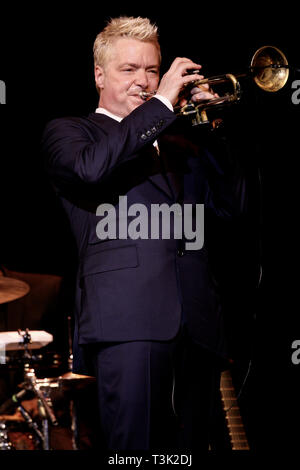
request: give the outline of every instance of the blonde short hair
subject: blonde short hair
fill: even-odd
[[[152,24],[148,18],[136,17],[127,17],[124,16],[110,19],[106,26],[97,36],[95,40],[93,49],[94,57],[94,65],[97,66],[104,67],[112,45],[117,38],[130,38],[139,40],[145,42],[151,42],[156,45],[159,55],[159,60],[161,63],[161,55],[160,46],[158,40],[158,29],[156,25]]]

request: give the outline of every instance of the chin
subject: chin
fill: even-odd
[[[143,100],[138,103],[132,104],[129,109],[128,114],[129,114],[137,108],[142,104],[145,102]]]

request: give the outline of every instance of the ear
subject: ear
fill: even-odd
[[[99,90],[103,89],[104,85],[104,71],[103,67],[101,67],[97,65],[94,70],[95,80],[96,86]]]

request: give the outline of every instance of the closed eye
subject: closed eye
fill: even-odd
[[[127,72],[129,73],[137,71],[140,67],[138,65],[134,64],[125,64],[120,68],[121,72]],[[152,67],[152,66],[148,68],[147,67],[146,72],[151,74],[158,75],[159,71],[159,70],[156,66]]]

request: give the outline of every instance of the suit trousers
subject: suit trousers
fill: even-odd
[[[97,381],[97,390],[100,421],[106,450],[159,450],[164,451],[173,449],[185,451],[208,450],[209,440],[215,421],[216,403],[219,397],[220,375],[221,371],[217,360],[213,355],[191,340],[184,325],[178,335],[172,341],[136,341],[117,343],[100,343],[89,348]]]

